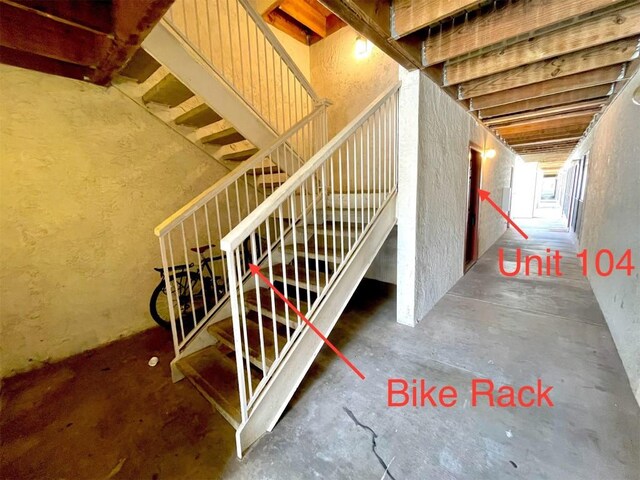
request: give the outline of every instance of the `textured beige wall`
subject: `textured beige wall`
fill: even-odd
[[[114,88],[107,89],[76,81],[0,65],[0,265],[1,376],[31,368],[43,362],[59,359],[154,325],[148,313],[148,299],[159,277],[151,268],[160,264],[158,241],[152,231],[155,225],[227,172],[207,155]]]
[[[398,64],[374,46],[369,57],[359,60],[354,57],[355,44],[358,34],[351,27],[347,26],[310,47],[310,61],[311,83],[319,96],[330,100],[334,104],[328,109],[329,132],[330,139],[367,107],[379,94],[398,81],[399,77]]]

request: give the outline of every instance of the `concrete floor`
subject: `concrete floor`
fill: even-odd
[[[241,463],[234,457],[233,430],[187,382],[171,385],[167,366],[172,356],[169,337],[156,329],[5,382],[2,389],[0,478],[255,479],[381,479],[388,464],[386,479],[640,479],[640,414],[602,314],[587,281],[579,275],[578,261],[565,259],[562,278],[502,278],[497,269],[497,248],[502,245],[512,256],[515,246],[526,246],[526,253],[544,253],[546,248],[558,248],[568,256],[576,251],[567,233],[558,232],[560,225],[547,220],[521,223],[531,238],[526,243],[510,230],[477,263],[414,330],[395,323],[395,288],[381,283],[364,281],[330,338],[366,375],[363,382],[329,350],[324,348],[279,424],[253,447]],[[550,387],[554,408],[470,408],[470,381],[476,377],[490,378],[497,384],[520,386],[541,380]],[[460,394],[455,408],[387,408],[386,382],[389,377],[426,378],[429,385],[453,385]],[[157,368],[146,366],[151,355],[161,357]],[[377,458],[372,449],[372,430],[375,436]]]

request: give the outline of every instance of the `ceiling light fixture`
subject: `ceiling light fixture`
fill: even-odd
[[[361,36],[356,37],[355,50],[355,55],[356,59],[361,60],[367,58],[371,54],[372,50],[372,45],[370,41]]]

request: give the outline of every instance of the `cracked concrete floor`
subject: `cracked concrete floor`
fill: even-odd
[[[387,479],[637,479],[640,475],[640,414],[607,327],[587,281],[579,275],[577,264],[568,264],[564,278],[505,278],[497,272],[497,248],[504,247],[508,256],[524,242],[509,230],[413,330],[395,323],[395,287],[364,280],[330,338],[368,376],[363,382],[325,347],[277,427],[255,444],[241,462],[234,457],[233,430],[187,382],[171,385],[167,366],[171,358],[170,338],[156,329],[5,382],[2,389],[2,447],[1,478],[77,478],[312,479],[381,479],[388,464]],[[497,384],[520,386],[541,380],[552,387],[553,408],[470,408],[469,385],[476,376],[490,378]],[[429,385],[453,385],[459,392],[459,403],[453,408],[387,408],[387,378],[426,378]],[[527,252],[536,253],[550,246],[566,252],[576,251],[568,236],[547,221],[527,224]],[[151,369],[146,362],[151,355],[160,356],[160,366]],[[371,450],[374,431],[376,450]]]

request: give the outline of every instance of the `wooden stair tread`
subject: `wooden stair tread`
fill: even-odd
[[[182,103],[188,99],[194,96],[194,94],[172,74],[168,74],[158,83],[143,95],[142,99],[144,103],[153,102],[174,107]]]
[[[263,317],[267,316],[272,319],[271,291],[268,287],[260,287],[260,300]],[[286,315],[285,303],[274,292],[276,320],[286,325]],[[256,290],[254,289],[245,293],[245,303],[253,309],[257,309],[257,297]],[[298,320],[296,313],[289,308],[289,328],[297,328]],[[307,304],[304,302],[300,302],[300,312],[306,315],[308,311]],[[290,299],[293,305],[297,305],[295,301]]]
[[[245,160],[249,158],[260,150],[256,147],[245,150],[241,150],[235,151],[225,154],[221,156],[221,160],[229,160],[238,161]]]
[[[238,387],[237,369],[235,362],[224,354],[216,346],[210,346],[182,358],[175,363],[178,368],[222,415],[237,429],[241,422],[241,414]],[[258,382],[253,374],[252,379],[255,388]]]
[[[218,114],[206,104],[202,104],[178,116],[174,121],[178,125],[182,125],[199,128],[215,123],[223,119]]]
[[[227,145],[245,140],[244,136],[238,132],[234,127],[227,127],[217,132],[202,136],[198,139],[203,143],[208,143],[218,145]]]
[[[247,313],[247,334],[249,355],[251,363],[262,370],[261,346],[260,337],[259,318],[257,312],[251,311]],[[208,327],[208,332],[222,343],[235,350],[233,326],[233,319],[229,317]],[[271,366],[275,360],[275,353],[274,332],[272,326],[272,319],[263,316],[262,320],[263,324],[263,338],[265,349],[265,362],[267,367]],[[287,341],[286,337],[278,333],[278,348],[282,349]],[[287,328],[282,325],[282,329]],[[241,354],[245,355],[244,350]]]
[[[286,280],[289,285],[295,285],[296,271],[295,264],[293,263],[288,264],[285,269],[281,263],[273,266],[273,276],[275,280],[284,282],[285,278],[284,274],[286,271]],[[298,261],[298,266],[297,271],[298,275],[299,287],[301,291],[306,291],[307,286],[306,281],[306,271],[304,261]],[[319,291],[316,283],[316,271],[309,269],[310,290],[314,292]],[[324,272],[320,272],[319,275],[321,288],[326,282],[326,276]],[[265,269],[265,275],[268,276],[268,269]],[[310,268],[312,265],[310,261]]]
[[[297,253],[298,256],[303,256],[306,248],[310,258],[316,258],[316,243],[317,247],[318,258],[323,258],[325,255],[325,245],[321,243],[317,243],[315,238],[311,238],[308,242],[297,242],[295,252],[293,245],[286,245],[286,251],[292,254]],[[326,245],[326,253],[330,258],[340,254],[340,236],[336,235],[337,248],[334,249],[331,245]],[[332,238],[328,234],[327,240],[332,242]],[[345,247],[348,247],[348,240],[345,240]]]

